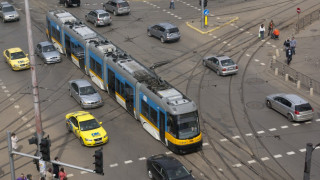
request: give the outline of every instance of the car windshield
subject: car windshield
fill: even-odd
[[[14,7],[12,6],[5,6],[7,7],[3,7],[2,10],[4,13],[9,12],[15,11]]]
[[[19,59],[24,58],[26,57],[24,53],[22,52],[14,52],[16,53],[11,53],[11,60]]]
[[[310,104],[308,103],[304,104],[303,104],[295,106],[296,111],[303,112],[304,111],[308,111],[312,110],[312,108]]]
[[[225,60],[221,60],[221,65],[224,66],[230,66],[235,64],[231,59],[227,59]]]
[[[109,14],[107,13],[102,13],[104,14],[99,14],[99,18],[109,17]]]
[[[95,94],[96,92],[96,90],[91,86],[87,86],[85,87],[81,87],[80,90],[80,95],[86,95]]]
[[[190,175],[189,171],[183,166],[179,166],[181,167],[176,167],[172,169],[168,169],[167,172],[169,180],[172,180],[181,179],[185,177]]]
[[[198,117],[197,112],[191,112],[189,113],[178,115],[178,119],[177,123],[179,135],[179,139],[185,139],[192,138],[197,135],[198,135],[200,130],[199,128]]]
[[[128,7],[130,5],[126,2],[121,2],[123,3],[118,3],[119,8],[126,7]]]
[[[179,29],[177,28],[172,28],[167,30],[169,31],[167,32],[171,33],[175,33],[179,32]]]
[[[95,120],[97,119],[92,119],[90,120],[85,121],[81,122],[80,123],[80,129],[81,131],[85,131],[99,128],[100,126],[100,124]]]
[[[43,47],[43,52],[48,52],[55,51],[56,50],[54,46],[52,45],[48,45]]]

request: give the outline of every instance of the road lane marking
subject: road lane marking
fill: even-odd
[[[234,136],[231,138],[235,139],[239,139],[241,137],[239,136]]]
[[[21,107],[19,105],[15,105],[14,107],[15,109],[19,109]]]
[[[114,167],[118,166],[118,164],[117,163],[109,165],[111,168]]]
[[[20,116],[23,112],[24,111],[19,111],[18,113]]]
[[[261,60],[255,59],[256,62],[259,62]]]
[[[14,98],[10,98],[10,101],[14,101],[15,99]]]
[[[292,155],[296,153],[293,151],[288,152],[286,154],[288,155]]]
[[[258,131],[257,134],[261,134],[265,133],[265,131]]]
[[[295,123],[291,125],[295,126],[299,126],[301,124]]]
[[[243,165],[239,163],[237,164],[231,165],[234,167],[241,167]]]
[[[6,86],[2,86],[2,89],[6,89]]]
[[[12,94],[7,94],[8,97],[12,96],[10,95]]]
[[[260,159],[263,161],[269,160],[269,158],[268,157],[264,157]]]
[[[280,154],[276,155],[274,155],[274,158],[281,158],[283,156]]]
[[[67,177],[73,177],[75,175],[71,174],[67,174]]]
[[[225,138],[224,139],[220,139],[221,142],[229,141]]]
[[[247,162],[250,164],[255,163],[257,162],[255,160],[251,160]]]
[[[172,154],[172,153],[173,152],[170,151],[166,152],[167,155]]]
[[[278,129],[274,128],[270,128],[272,129],[269,129],[269,131],[276,131]]]
[[[285,126],[281,126],[282,130],[283,129],[289,128],[288,127],[286,124]]]
[[[244,135],[248,136],[252,136],[254,134],[250,133],[248,133]]]
[[[309,121],[307,122],[304,123],[306,124],[311,124],[313,122]]]
[[[4,90],[5,93],[9,93],[9,90]]]
[[[264,63],[260,63],[260,65],[264,66],[266,64]]]
[[[85,174],[89,172],[86,171],[81,171],[80,174]]]
[[[132,160],[128,160],[123,162],[126,164],[129,164],[134,162]]]
[[[205,146],[209,145],[209,143],[203,143],[203,146]]]
[[[315,121],[320,122],[320,119],[316,119]]]
[[[302,148],[304,149],[299,149],[300,152],[305,152],[306,150],[306,148]]]
[[[247,57],[251,56],[249,55],[251,54],[246,54]]]

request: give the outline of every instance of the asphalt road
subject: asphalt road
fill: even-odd
[[[285,31],[290,32],[296,15],[294,9],[298,6],[305,10],[318,7],[320,3],[316,0],[277,1],[273,0],[266,2],[261,0],[251,1],[209,1],[208,8],[215,16],[210,18],[209,23],[218,23],[222,20],[238,16],[239,20],[210,33],[202,34],[188,27],[185,22],[198,21],[200,16],[198,1],[186,0],[176,1],[176,10],[168,10],[169,2],[157,0],[147,1],[129,1],[132,11],[129,16],[112,16],[112,26],[95,28],[92,24],[87,24],[147,66],[160,61],[171,60],[171,63],[156,70],[159,75],[176,87],[197,103],[199,111],[204,144],[202,151],[182,156],[173,154],[164,146],[153,138],[142,128],[141,124],[132,117],[105,92],[99,91],[106,103],[103,107],[89,111],[101,121],[111,140],[103,146],[104,160],[104,177],[68,168],[66,170],[70,179],[86,179],[135,180],[148,179],[146,171],[145,159],[154,154],[165,153],[175,156],[190,170],[196,179],[302,179],[303,175],[305,154],[304,149],[307,142],[319,143],[319,133],[320,123],[318,115],[320,107],[317,97],[312,98],[275,77],[269,72],[270,53],[282,45],[282,41],[258,41],[257,36],[259,24],[268,22],[271,18]],[[90,169],[94,169],[94,151],[101,147],[83,148],[77,139],[66,131],[64,117],[67,113],[80,110],[80,106],[68,94],[67,84],[68,80],[81,78],[90,80],[70,61],[62,55],[62,63],[46,65],[36,56],[41,105],[41,114],[43,129],[49,135],[52,142],[51,157],[58,156],[61,161]],[[35,131],[34,115],[31,91],[31,75],[29,70],[13,72],[1,56],[0,61],[0,120],[1,124],[0,145],[0,179],[10,179],[10,170],[7,150],[6,131],[10,130],[19,136],[19,151],[34,154],[36,147],[27,143]],[[264,99],[267,95],[278,92],[295,93],[309,100],[316,113],[314,120],[309,122],[297,123],[288,122],[286,118],[265,106]],[[0,23],[0,50],[18,46],[28,53],[26,26],[23,0],[14,2],[21,15],[20,22]],[[65,9],[55,1],[35,1],[30,1],[32,21],[33,39],[34,44],[46,40],[45,31],[45,13],[51,9]],[[239,64],[239,73],[233,76],[221,77],[203,65],[201,60],[205,55],[220,53],[228,55]],[[162,44],[159,40],[146,35],[147,26],[164,21],[172,22],[179,27],[182,37],[178,42]],[[102,1],[94,0],[82,1],[81,7],[68,8],[68,10],[84,21],[84,15],[91,10],[102,8]],[[16,177],[22,172],[26,174],[30,173],[37,177],[35,166],[29,158],[15,156]],[[311,178],[316,179],[320,178],[320,157],[315,149],[312,161]]]

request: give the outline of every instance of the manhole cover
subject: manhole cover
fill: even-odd
[[[246,106],[251,109],[259,109],[257,110],[264,108],[264,103],[258,102],[254,101],[256,102],[250,102],[246,103]]]
[[[314,32],[319,31],[316,29],[312,29],[309,31]]]
[[[260,85],[265,83],[266,82],[262,79],[258,78],[248,78],[246,81],[247,84],[252,85]]]

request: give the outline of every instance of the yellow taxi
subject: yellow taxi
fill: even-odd
[[[20,49],[22,48],[17,47],[16,48],[12,48],[8,49],[3,52],[4,58],[5,58],[7,63],[11,66],[12,70],[18,70],[29,69],[30,67],[30,62],[27,56],[29,55],[27,54],[26,54]]]
[[[103,144],[108,142],[108,137],[107,133],[103,127],[101,126],[102,122],[98,122],[94,116],[89,112],[83,111],[75,111],[77,112],[73,112],[66,115],[66,127],[68,131],[69,132],[73,132],[75,135],[80,141],[81,145],[86,146],[95,146]]]

